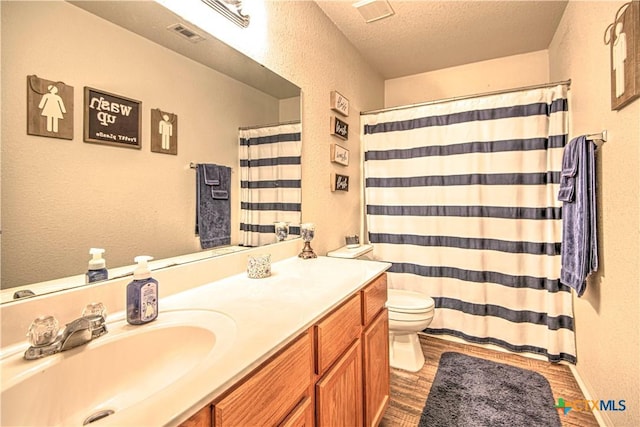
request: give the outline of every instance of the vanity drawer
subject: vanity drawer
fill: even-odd
[[[284,420],[288,415],[304,398],[308,398],[309,391],[313,380],[313,351],[311,334],[307,332],[279,354],[248,376],[247,380],[218,402],[214,404],[214,423],[215,427],[235,426],[276,425]]]
[[[360,292],[359,292],[322,320],[315,326],[316,346],[317,351],[316,358],[316,373],[321,374],[336,361],[339,356],[348,348],[351,343],[358,338],[361,332],[361,301]]]
[[[362,325],[368,325],[384,307],[387,300],[387,278],[386,273],[379,276],[362,290]]]

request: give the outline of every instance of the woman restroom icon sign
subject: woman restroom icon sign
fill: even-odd
[[[73,87],[67,85],[63,82],[56,82],[40,78],[35,75],[27,76],[27,94],[28,116],[27,134],[33,135],[67,139],[73,139]]]

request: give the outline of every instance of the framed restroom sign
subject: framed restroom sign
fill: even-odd
[[[84,87],[84,142],[139,149],[141,148],[141,101],[128,98],[89,87]]]
[[[178,134],[178,117],[176,114],[163,111],[159,109],[151,109],[151,122],[150,143],[151,151],[153,152],[177,155],[177,146],[178,142],[177,138]]]
[[[74,125],[74,88],[60,81],[56,82],[41,78],[35,75],[28,75],[27,80],[27,134],[33,135],[72,140]]]
[[[610,69],[611,79],[611,110],[620,110],[640,96],[640,1],[632,1],[622,5],[616,14],[614,22],[605,30],[605,43],[610,45],[610,51],[611,65]]]

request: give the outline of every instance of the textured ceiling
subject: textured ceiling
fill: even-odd
[[[403,1],[389,1],[396,14],[391,17],[367,24],[350,0],[330,1],[316,0],[317,4],[361,53],[366,61],[376,69],[386,79],[394,78],[502,57],[547,49],[568,1],[437,1],[425,0]]]

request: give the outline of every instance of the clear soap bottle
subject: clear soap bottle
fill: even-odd
[[[156,319],[158,315],[158,281],[152,278],[147,262],[153,258],[149,256],[138,256],[134,260],[138,265],[134,271],[134,280],[127,285],[127,309],[127,322],[133,325],[138,325],[150,322]]]

